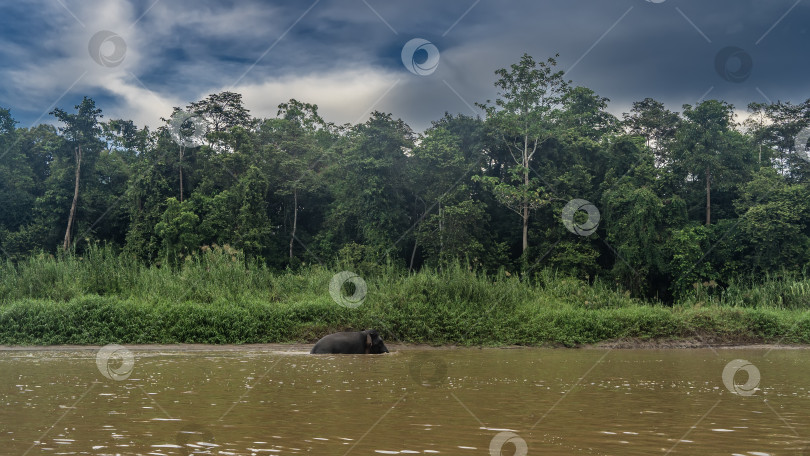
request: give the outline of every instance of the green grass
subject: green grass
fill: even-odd
[[[17,264],[0,264],[0,344],[210,343],[311,342],[329,332],[350,329],[378,328],[386,340],[416,343],[478,345],[579,345],[619,339],[689,339],[698,337],[718,343],[763,342],[810,343],[810,319],[803,314],[810,306],[810,281],[803,278],[771,280],[761,285],[732,284],[726,291],[709,297],[699,290],[673,307],[637,300],[603,282],[590,284],[544,271],[527,283],[502,271],[488,276],[457,266],[440,271],[426,270],[411,274],[385,267],[373,276],[364,277],[369,289],[363,304],[354,310],[337,305],[328,293],[329,282],[337,271],[318,266],[280,273],[246,262],[237,251],[216,247],[187,261],[178,268],[147,266],[104,248],[91,249],[84,257],[39,255]]]

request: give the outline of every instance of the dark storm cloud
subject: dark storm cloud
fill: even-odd
[[[807,74],[810,69],[805,48],[808,43],[807,26],[809,8],[792,0],[788,2],[643,2],[559,2],[494,4],[482,2],[443,42],[442,65],[447,72],[438,71],[434,74],[459,87],[458,91],[476,101],[492,95],[493,70],[514,63],[524,51],[540,59],[559,53],[559,66],[575,84],[587,86],[612,100],[611,107],[617,113],[630,106],[631,102],[650,96],[667,102],[671,109],[679,109],[684,102],[694,104],[702,96],[727,100],[743,110],[750,101],[781,100],[804,101],[809,95]],[[753,61],[749,77],[742,82],[726,81],[716,70],[715,57],[726,46],[738,46],[750,55]],[[732,57],[726,67],[733,72],[738,62]]]
[[[70,106],[83,95],[94,96],[105,111],[154,125],[171,105],[181,105],[215,91],[231,88],[243,92],[255,115],[273,116],[275,104],[292,96],[321,105],[335,122],[351,122],[372,108],[391,112],[421,130],[445,112],[475,113],[474,103],[495,97],[494,70],[515,63],[525,51],[540,61],[559,52],[559,66],[576,85],[584,85],[611,99],[611,111],[618,114],[643,97],[655,97],[674,109],[703,97],[725,99],[742,110],[750,101],[781,100],[802,101],[809,96],[807,45],[810,2],[720,0],[709,2],[622,0],[509,1],[479,0],[394,2],[377,0],[338,0],[270,2],[150,1],[112,4],[74,1],[0,5],[0,74],[5,82],[0,89],[0,106],[10,108],[22,124],[33,122],[63,93],[59,106]],[[119,69],[100,68],[86,53],[90,35],[103,28],[119,33],[127,42],[127,57]],[[440,52],[439,66],[432,74],[420,76],[406,70],[399,55],[404,44],[413,37],[431,41]],[[749,55],[752,67],[741,76],[723,78],[714,64],[719,51],[730,46],[741,48],[722,68],[733,75]]]

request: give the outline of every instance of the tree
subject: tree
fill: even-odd
[[[167,124],[159,130],[172,140],[171,144],[165,141],[158,145],[163,149],[169,149],[177,147],[178,152],[177,154],[178,160],[177,164],[179,181],[179,192],[180,202],[183,202],[185,189],[183,161],[189,148],[196,148],[203,145],[203,141],[209,125],[204,118],[202,112],[196,113],[191,113],[185,112],[178,107],[174,107],[172,115],[169,119],[161,118]]]
[[[209,125],[211,132],[218,133],[227,131],[234,127],[238,126],[249,129],[256,125],[248,110],[244,107],[241,94],[228,91],[209,95],[205,99],[191,103],[187,106],[187,110],[203,117]]]
[[[112,119],[101,124],[102,130],[102,137],[107,146],[108,151],[112,152],[113,150],[125,153],[131,157],[135,155],[137,150],[141,150],[145,148],[148,134],[148,130],[139,130],[132,120],[116,119]]]
[[[619,124],[618,119],[607,111],[609,99],[598,95],[593,90],[583,87],[575,87],[564,94],[561,100],[563,107],[560,117],[561,127],[570,131],[580,137],[598,141],[603,135],[615,132]]]
[[[20,138],[23,133],[17,131],[15,126],[17,122],[12,118],[9,110],[0,108],[0,160],[0,230],[16,231],[24,222],[33,205],[35,184],[32,167],[32,162],[28,160],[20,144]]]
[[[367,122],[356,126],[339,140],[335,147],[335,161],[324,173],[323,181],[328,183],[332,198],[327,213],[324,230],[319,233],[319,243],[322,249],[328,252],[338,252],[342,246],[353,242],[367,247],[381,258],[397,248],[402,236],[413,222],[407,203],[414,200],[410,191],[413,187],[409,181],[410,153],[414,147],[412,130],[400,119],[393,119],[391,115],[374,111]]]
[[[752,115],[746,123],[755,143],[759,146],[759,161],[765,160],[777,169],[782,174],[793,181],[798,182],[810,176],[810,167],[806,153],[796,150],[796,140],[800,133],[810,125],[810,98],[803,103],[795,105],[789,102],[778,102],[769,104],[751,103],[748,107]]]
[[[413,267],[417,247],[420,243],[429,247],[429,252],[440,262],[448,258],[444,252],[446,232],[448,227],[446,218],[450,216],[459,221],[463,219],[470,220],[475,217],[484,218],[483,210],[475,205],[469,199],[469,174],[472,168],[465,158],[461,138],[445,128],[446,123],[434,125],[426,131],[419,144],[413,151],[413,175],[411,179],[414,185],[414,197],[420,207],[419,222],[423,221],[435,209],[436,214],[431,215],[428,221],[422,223],[415,238],[410,260],[410,267]],[[448,214],[445,207],[459,202],[467,204]],[[457,231],[474,228],[459,222],[458,226],[449,229]],[[451,247],[452,251],[448,257],[456,257],[459,249]]]
[[[315,192],[322,187],[317,175],[324,166],[325,140],[331,143],[332,137],[325,138],[318,132],[323,132],[330,136],[326,130],[328,126],[317,112],[317,105],[305,103],[292,99],[279,105],[277,115],[281,118],[268,121],[265,125],[274,131],[272,137],[278,153],[278,166],[282,176],[281,193],[292,196],[292,208],[293,212],[289,243],[289,260],[293,259],[294,248],[298,226],[298,218],[300,206],[299,197],[302,192]]]
[[[155,234],[155,225],[160,222],[167,207],[167,199],[177,195],[172,189],[177,187],[172,177],[177,174],[174,165],[170,160],[173,156],[173,150],[176,146],[164,126],[154,132],[150,133],[145,129],[140,132],[145,136],[134,144],[137,153],[130,167],[130,175],[125,196],[129,221],[124,249],[126,253],[133,255],[147,262],[157,260],[161,247],[162,240]]]
[[[563,78],[563,71],[554,72],[556,58],[550,58],[545,62],[536,62],[529,54],[524,54],[518,63],[511,65],[510,70],[502,68],[494,72],[501,78],[494,84],[500,91],[493,105],[490,101],[477,105],[485,110],[493,133],[506,145],[514,163],[508,167],[502,177],[483,177],[479,178],[494,191],[499,201],[517,213],[522,221],[522,250],[525,254],[528,247],[528,231],[530,211],[547,203],[546,191],[537,180],[530,178],[531,162],[542,143],[552,136],[557,118],[564,98],[569,91],[568,84]]]
[[[674,165],[687,181],[702,182],[705,189],[705,225],[710,225],[712,218],[712,182],[722,176],[728,169],[741,168],[740,161],[747,159],[747,146],[744,139],[734,129],[733,106],[716,100],[707,100],[694,107],[685,104],[683,114],[686,120],[677,133],[677,159],[678,163]]]
[[[95,102],[89,98],[85,97],[80,104],[75,106],[77,114],[70,114],[59,108],[54,109],[50,114],[55,116],[60,121],[66,125],[60,129],[73,151],[75,167],[74,192],[67,223],[63,246],[63,250],[67,250],[71,243],[71,233],[79,197],[80,179],[82,163],[85,153],[92,154],[97,154],[101,147],[99,137],[102,131],[99,121],[102,110],[95,107]]]
[[[611,169],[608,177],[604,183],[606,190],[603,194],[601,204],[601,213],[607,240],[617,253],[612,271],[616,278],[628,289],[637,294],[649,296],[661,291],[649,280],[653,277],[660,280],[666,268],[661,247],[666,236],[664,202],[656,192],[654,186],[656,176],[652,151],[640,144],[635,144],[629,140],[641,143],[637,138],[624,136],[621,140],[625,149],[634,148],[634,158],[641,154],[642,159],[636,161],[627,172]],[[618,181],[614,182],[615,171],[621,172]]]
[[[644,137],[648,147],[655,152],[659,164],[665,163],[667,159],[666,154],[667,145],[674,139],[680,120],[679,115],[666,109],[663,103],[648,97],[641,101],[633,102],[631,112],[623,114],[623,122],[626,130],[631,134]]]
[[[485,118],[445,114],[420,136],[394,115],[375,112],[362,124],[335,126],[322,118],[316,105],[293,100],[280,104],[277,116],[258,122],[250,117],[238,94],[225,92],[188,105],[196,119],[203,119],[207,145],[186,149],[170,136],[168,125],[151,131],[125,119],[100,121],[101,111],[87,98],[70,113],[55,108],[55,123],[20,129],[8,110],[0,109],[0,251],[14,261],[40,251],[71,250],[79,256],[90,241],[106,243],[149,264],[175,264],[205,246],[241,249],[245,255],[230,255],[278,270],[305,265],[305,254],[329,265],[362,272],[379,271],[383,260],[412,269],[462,262],[485,271],[514,271],[523,262],[523,278],[542,268],[586,280],[609,280],[638,296],[668,299],[708,288],[718,294],[733,280],[804,273],[810,258],[810,159],[802,153],[810,118],[810,102],[753,103],[744,130],[735,123],[732,106],[714,99],[686,107],[678,115],[650,97],[635,103],[620,123],[608,110],[608,100],[587,87],[569,87],[551,59],[540,63],[525,55],[514,65],[497,71],[495,103],[487,101]],[[599,228],[587,237],[572,235],[561,222],[561,207],[575,197],[593,202],[600,210]]]
[[[16,122],[12,117],[9,110],[0,108],[0,169],[0,247],[5,254],[14,255],[18,249],[17,245],[19,236],[15,236],[28,222],[36,197],[37,181],[34,168],[36,162],[27,153],[24,138],[26,132],[17,130],[15,126]]]
[[[487,242],[488,238],[487,227],[488,217],[483,206],[472,200],[465,200],[457,204],[447,205],[439,212],[431,215],[418,227],[416,235],[419,243],[424,246],[428,253],[428,264],[441,266],[457,261],[467,260],[470,266],[479,266],[483,265],[486,255],[494,253],[486,249],[494,250],[492,244]]]
[[[810,261],[810,239],[807,220],[810,215],[810,205],[806,204],[810,196],[810,189],[805,185],[789,182],[772,168],[762,168],[743,187],[740,197],[734,204],[739,216],[739,228],[734,234],[736,239],[735,244],[743,253],[743,263],[751,268],[749,272],[756,274],[775,271],[782,269],[799,270]]]
[[[167,207],[161,218],[160,222],[155,226],[155,232],[162,242],[162,255],[168,260],[170,264],[174,264],[184,256],[188,255],[199,246],[200,238],[197,232],[199,218],[193,211],[188,202],[180,203],[176,198],[168,198]]]
[[[103,147],[98,154],[94,165],[85,176],[85,183],[78,209],[83,214],[84,224],[76,225],[87,238],[101,239],[119,246],[124,242],[129,222],[129,213],[125,205],[121,204],[129,185],[133,165],[137,160],[138,151],[143,149],[148,133],[147,129],[141,130],[131,121],[116,119],[100,123],[102,129],[101,140]]]
[[[1,187],[6,188],[8,201],[1,202],[3,209],[0,214],[0,226],[5,226],[5,234],[0,234],[4,253],[12,257],[23,257],[35,250],[49,250],[62,243],[64,234],[59,227],[63,225],[67,207],[68,191],[65,179],[54,179],[54,175],[63,174],[68,177],[64,167],[67,157],[63,156],[64,142],[55,127],[49,124],[41,124],[30,129],[18,128],[12,136],[1,135],[9,140],[14,138],[11,143],[6,142],[3,149],[7,152],[0,162],[0,169],[5,169],[9,174],[3,175]]]
[[[754,144],[756,144],[758,149],[758,158],[757,163],[761,165],[763,158],[763,147],[769,139],[769,133],[765,123],[766,121],[766,110],[767,104],[753,102],[748,104],[748,111],[751,115],[745,120],[744,124]],[[770,162],[770,157],[766,156],[766,162]],[[765,152],[769,151],[766,147]]]
[[[247,258],[261,257],[269,244],[269,238],[273,233],[273,226],[267,214],[267,195],[269,184],[265,175],[257,167],[251,167],[240,179],[235,188],[239,202],[239,207],[235,214],[235,226],[233,232],[236,238],[234,244],[244,252]]]

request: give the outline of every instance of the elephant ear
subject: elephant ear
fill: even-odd
[[[366,334],[365,354],[369,354],[370,352],[371,347],[372,343],[372,339],[370,334]]]

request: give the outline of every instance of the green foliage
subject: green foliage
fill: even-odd
[[[275,273],[264,266],[244,261],[243,253],[227,246],[206,247],[175,268],[146,266],[131,256],[118,254],[108,247],[90,246],[84,256],[68,254],[60,258],[40,254],[16,265],[8,262],[0,266],[0,344],[207,343],[311,342],[328,332],[376,327],[390,342],[475,345],[553,345],[574,346],[618,339],[694,338],[696,333],[713,342],[810,342],[810,324],[803,316],[810,303],[810,281],[806,278],[772,278],[765,287],[750,287],[735,282],[722,297],[709,298],[693,295],[674,309],[641,301],[599,280],[590,283],[543,269],[529,282],[504,270],[491,274],[471,271],[457,262],[440,269],[425,268],[411,276],[389,267],[364,277],[369,289],[362,305],[352,310],[335,304],[327,290],[334,271],[316,265],[296,272]]]
[[[564,80],[562,71],[553,71],[556,64],[555,58],[550,58],[545,62],[536,62],[529,54],[524,54],[519,63],[511,65],[510,69],[499,69],[494,73],[500,77],[494,85],[500,90],[494,103],[478,104],[486,113],[491,134],[499,144],[506,147],[511,161],[503,162],[499,175],[477,176],[473,179],[490,190],[499,202],[518,214],[522,221],[522,252],[524,257],[529,246],[528,231],[530,212],[549,203],[548,189],[541,185],[541,179],[530,176],[535,155],[557,131],[557,120],[570,95],[568,83]]]
[[[704,279],[716,281],[719,277],[716,270],[710,262],[706,260],[704,252],[708,251],[711,246],[709,237],[711,228],[698,224],[693,224],[673,231],[670,239],[667,244],[668,254],[672,258],[670,262],[670,270],[675,279],[672,285],[678,295],[682,295],[688,292],[691,286],[697,288]]]
[[[167,207],[160,222],[155,226],[155,232],[162,243],[161,257],[166,258],[170,264],[174,264],[192,251],[199,245],[200,237],[195,231],[200,218],[192,211],[187,201],[180,203],[176,198],[168,198]]]
[[[649,185],[638,186],[639,180],[628,176],[619,183],[612,186],[603,195],[603,212],[608,241],[616,251],[617,255],[612,272],[617,279],[623,286],[637,294],[646,295],[652,294],[648,281],[651,276],[660,276],[666,267],[662,250],[667,234],[664,216],[664,202]]]
[[[810,196],[808,186],[788,183],[777,174],[775,170],[766,168],[761,170],[753,179],[742,187],[740,197],[735,203],[735,208],[740,215],[737,239],[741,244],[737,247],[750,273],[764,273],[782,270],[800,271],[810,260],[810,241],[807,221],[810,216],[810,208],[806,203]]]
[[[398,256],[403,245],[398,245],[398,238],[409,229],[409,201],[413,201],[410,175],[406,172],[412,159],[406,152],[413,149],[413,131],[401,120],[394,120],[391,115],[373,112],[367,122],[357,126],[340,141],[335,165],[325,172],[325,178],[334,183],[331,187],[333,202],[329,207],[324,228],[318,237],[321,249],[331,253],[352,242],[369,246],[379,253],[381,258],[390,254]]]
[[[472,266],[478,268],[482,266],[487,252],[493,249],[492,245],[484,246],[490,242],[484,229],[488,221],[488,217],[483,208],[468,199],[456,205],[441,207],[438,213],[430,215],[418,228],[417,237],[419,244],[423,246],[428,256],[436,266],[459,261],[468,260]]]
[[[8,110],[0,109],[0,256],[19,272],[9,276],[31,288],[24,294],[12,285],[14,299],[69,301],[90,294],[122,293],[128,287],[141,287],[130,271],[167,282],[166,289],[186,290],[187,265],[209,260],[215,251],[245,267],[292,274],[318,268],[356,271],[366,275],[445,274],[456,265],[473,274],[511,273],[531,282],[551,270],[592,284],[609,283],[616,293],[674,304],[695,298],[698,302],[721,299],[742,280],[751,290],[768,278],[803,274],[810,259],[810,162],[796,136],[810,124],[810,101],[749,105],[752,115],[743,126],[736,124],[733,105],[710,99],[676,113],[651,98],[636,102],[620,121],[608,111],[608,100],[586,87],[571,87],[556,66],[556,58],[537,60],[525,54],[515,64],[495,71],[496,99],[481,104],[485,118],[446,114],[420,134],[390,113],[373,112],[362,124],[337,126],[321,117],[317,105],[292,99],[279,105],[275,118],[252,118],[239,93],[223,92],[186,104],[206,125],[205,145],[183,148],[173,140],[168,123],[150,131],[124,119],[106,120],[92,99],[86,98],[73,110],[53,109],[58,128],[47,124],[21,129]],[[127,261],[109,269],[85,269],[103,277],[76,282],[56,261],[84,271],[84,262],[69,256],[52,261],[67,237],[75,258],[91,258],[103,244]],[[570,233],[561,222],[561,209],[574,198],[590,201],[601,211],[598,229],[587,237]],[[221,297],[213,292],[197,294],[200,284],[189,292],[194,304],[214,302]],[[454,311],[448,308],[444,317],[452,323]],[[245,278],[229,272],[234,283]],[[800,302],[780,291],[790,303]],[[309,319],[311,310],[297,309]]]
[[[667,155],[668,148],[677,133],[681,120],[677,113],[667,110],[664,104],[651,98],[645,98],[644,100],[633,103],[631,113],[623,114],[623,122],[629,133],[643,137],[647,147],[654,151],[659,162],[663,164],[668,162],[672,159]]]

